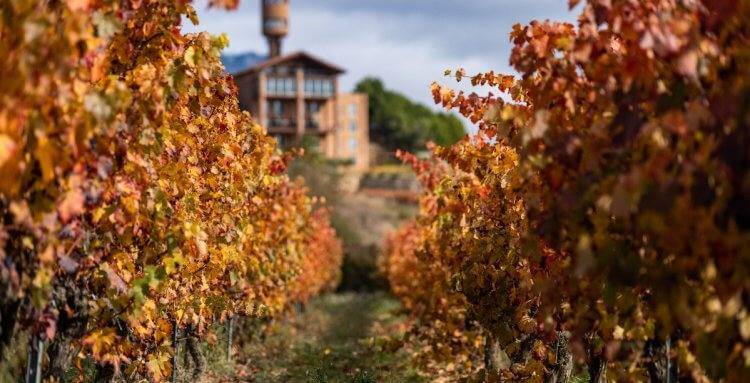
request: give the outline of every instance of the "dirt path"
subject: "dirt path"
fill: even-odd
[[[404,351],[399,351],[398,340],[404,329],[404,317],[399,314],[399,303],[384,294],[359,294],[350,293],[325,296],[311,303],[304,313],[283,323],[274,325],[274,331],[264,342],[250,345],[243,351],[244,355],[256,357],[249,358],[244,367],[248,375],[245,381],[252,382],[414,382],[423,381],[415,371],[407,366],[408,357]]]

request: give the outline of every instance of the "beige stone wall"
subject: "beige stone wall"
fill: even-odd
[[[352,159],[354,162],[354,170],[361,171],[366,171],[369,167],[369,130],[368,107],[368,99],[366,95],[357,93],[342,93],[338,95],[338,117],[339,123],[334,134],[335,149],[334,157],[341,159]]]
[[[333,132],[337,129],[337,125],[335,122],[335,98],[323,104],[317,116],[319,124],[324,129],[325,133],[320,136],[320,149],[328,158],[336,158],[336,141]]]

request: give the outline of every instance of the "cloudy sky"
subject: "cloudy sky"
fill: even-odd
[[[381,77],[387,86],[428,105],[432,104],[428,86],[435,80],[450,83],[442,77],[445,69],[463,67],[470,73],[491,70],[509,72],[508,60],[510,51],[509,34],[514,23],[526,23],[532,19],[574,20],[574,16],[567,11],[567,0],[291,0],[290,34],[284,41],[283,51],[287,53],[299,50],[307,51],[348,70],[342,79],[342,90],[351,90],[358,80],[369,75]],[[187,27],[187,31],[206,30],[212,33],[226,32],[230,38],[229,52],[253,51],[266,54],[267,50],[266,42],[260,31],[260,0],[243,0],[238,10],[231,12],[208,9],[199,2],[197,6],[201,22],[198,27]]]

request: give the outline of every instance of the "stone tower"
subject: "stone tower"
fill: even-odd
[[[289,0],[261,0],[262,14],[262,32],[268,41],[269,47],[269,58],[280,56],[281,52],[283,38],[288,34],[289,26]]]

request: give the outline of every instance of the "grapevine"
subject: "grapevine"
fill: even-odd
[[[520,76],[484,73],[468,77],[464,70],[446,71],[458,80],[494,87],[502,96],[465,94],[434,83],[432,91],[437,103],[458,111],[478,125],[478,133],[451,147],[433,149],[434,155],[452,170],[425,189],[423,200],[437,200],[438,213],[422,214],[416,219],[419,251],[429,252],[467,300],[469,313],[480,322],[496,357],[486,372],[502,380],[537,381],[552,377],[570,379],[569,354],[586,366],[592,381],[681,379],[743,381],[750,378],[750,339],[748,309],[748,187],[748,57],[749,2],[589,1],[582,5],[578,25],[548,21],[513,27],[511,63]]]
[[[211,324],[236,315],[255,317],[277,315],[297,300],[305,300],[334,283],[342,252],[325,214],[313,211],[314,202],[303,187],[282,174],[290,157],[279,155],[275,143],[238,105],[235,83],[222,67],[218,52],[228,44],[225,36],[181,33],[183,18],[197,24],[196,13],[189,2],[151,1],[95,1],[42,2],[19,0],[0,5],[0,51],[5,59],[0,66],[0,97],[0,310],[0,345],[6,345],[14,332],[24,329],[52,344],[52,364],[68,350],[80,349],[76,363],[87,357],[126,376],[148,376],[151,381],[162,381],[171,375],[172,335],[175,326],[200,335],[209,331]],[[235,7],[236,1],[211,1],[212,6]]]

